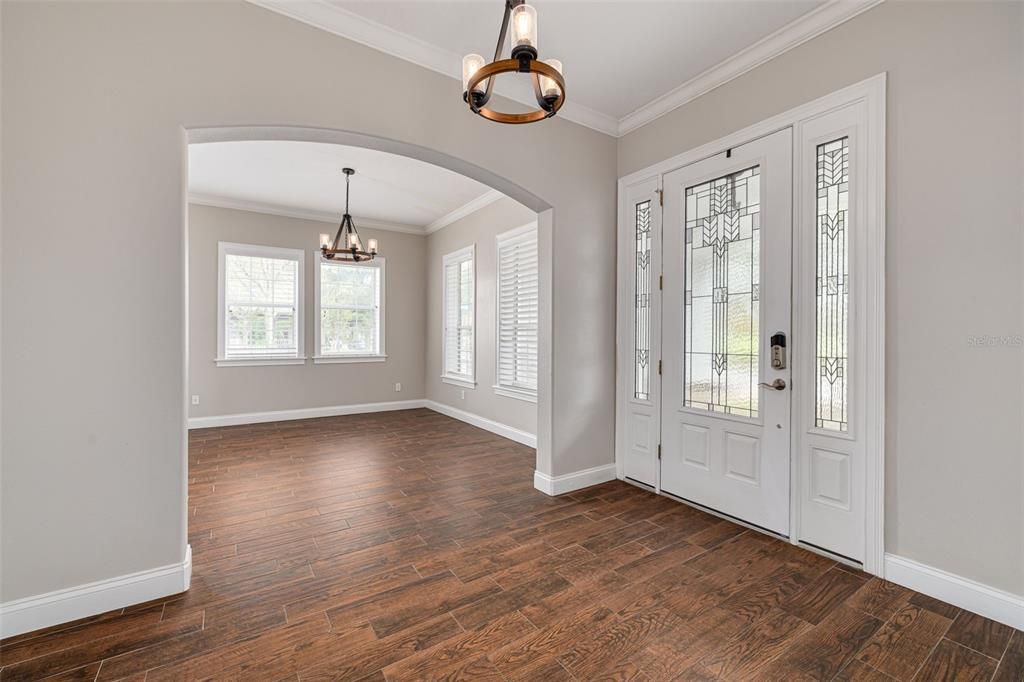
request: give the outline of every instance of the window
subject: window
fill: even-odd
[[[849,137],[843,137],[817,147],[816,210],[817,242],[816,275],[816,378],[815,425],[821,429],[843,432],[848,431],[847,398],[847,337],[849,304],[848,241],[847,231],[849,200]]]
[[[497,359],[495,392],[500,395],[536,402],[538,351],[538,237],[536,223],[497,236]]]
[[[651,201],[648,199],[635,204],[635,236],[634,243],[635,255],[634,278],[634,387],[633,392],[635,400],[650,400],[651,369],[650,364],[651,338],[651,283],[652,277],[651,258]]]
[[[686,407],[751,418],[759,416],[760,290],[760,166],[720,177],[686,189],[684,326],[685,332],[683,398]]]
[[[219,260],[218,353],[217,365],[299,364],[303,362],[303,325],[302,316],[304,251],[300,250],[220,242],[218,246]]]
[[[442,381],[475,388],[475,246],[470,246],[444,256],[444,300],[443,368]]]
[[[318,257],[315,295],[317,314],[315,363],[384,361],[384,259],[379,257],[367,263],[329,262]]]

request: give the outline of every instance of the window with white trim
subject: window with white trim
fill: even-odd
[[[538,256],[538,236],[536,223],[497,236],[497,313],[496,384],[494,388],[498,394],[535,402],[537,391],[539,299]]]
[[[443,307],[443,380],[460,385],[475,386],[475,247],[471,246],[446,255],[443,260],[443,284],[444,288]]]
[[[384,259],[379,257],[371,261],[362,263],[326,261],[318,257],[315,302],[317,312],[316,333],[317,342],[315,362],[368,362],[384,360],[384,304],[385,274]]]
[[[218,364],[297,364],[303,361],[303,321],[302,312],[304,251],[296,249],[219,242],[218,247]]]

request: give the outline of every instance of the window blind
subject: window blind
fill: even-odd
[[[472,250],[449,255],[445,258],[444,273],[445,296],[444,301],[445,328],[444,333],[444,371],[446,375],[472,380],[474,375],[474,335],[475,317],[474,294],[474,263]]]
[[[497,380],[498,386],[535,394],[537,389],[538,354],[539,288],[538,265],[538,242],[537,229],[533,228],[498,239],[498,301]]]

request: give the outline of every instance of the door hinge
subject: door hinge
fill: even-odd
[[[663,290],[663,274],[661,275],[659,275],[659,290]]]
[[[657,456],[658,460],[661,460],[662,456],[662,447],[660,443],[659,443],[657,447]]]
[[[658,369],[658,374],[661,375],[662,373],[662,360],[659,360]]]
[[[664,193],[662,189],[657,189],[659,190],[656,190],[659,196],[659,205],[663,207],[664,201]]]

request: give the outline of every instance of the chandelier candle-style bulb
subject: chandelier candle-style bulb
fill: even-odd
[[[462,77],[463,93],[467,92],[469,80],[478,70],[484,66],[485,60],[481,55],[475,54],[470,54],[463,57],[462,68]],[[488,79],[484,79],[474,87],[474,93],[482,94],[486,91]]]
[[[546,98],[557,98],[561,93],[559,86],[554,80],[542,75],[539,78],[542,96]],[[556,59],[542,60],[561,74],[563,73],[562,63]]]
[[[473,113],[491,121],[508,124],[525,124],[542,121],[556,115],[566,101],[566,91],[561,62],[557,60],[540,60],[538,49],[538,25],[537,10],[523,0],[504,0],[502,20],[492,61],[488,62],[478,54],[467,54],[462,60],[462,98]],[[537,108],[522,112],[506,112],[494,107],[491,103],[497,76],[505,74],[521,74],[514,77],[521,79],[525,76],[531,84]],[[506,51],[510,42],[511,49]]]
[[[512,47],[512,56],[516,57],[520,50],[529,50],[536,57],[538,47],[537,28],[537,12],[531,5],[525,3],[514,6],[511,12]]]
[[[369,238],[368,241],[368,251],[372,254],[376,254],[378,250],[378,241],[374,238]]]

